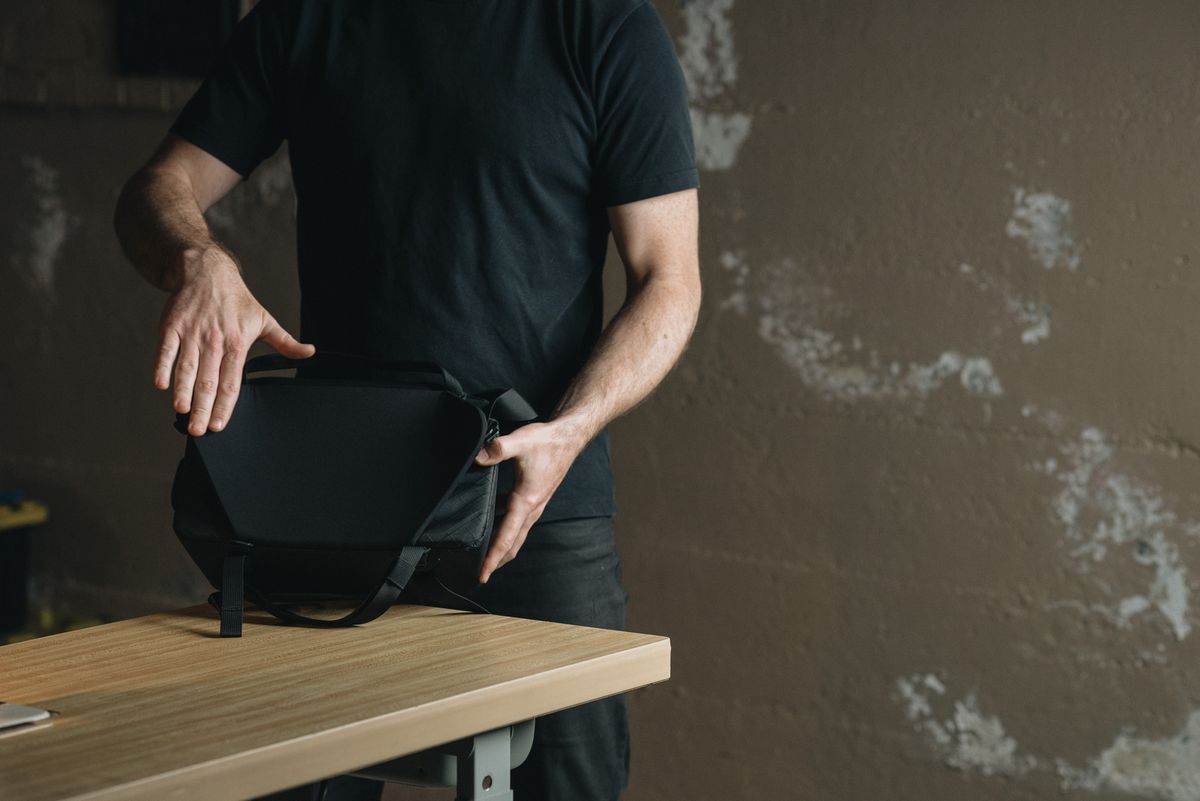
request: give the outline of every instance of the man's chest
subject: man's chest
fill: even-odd
[[[560,183],[586,177],[596,126],[588,91],[573,55],[535,15],[498,21],[411,17],[386,15],[380,19],[345,19],[323,41],[315,43],[306,64],[298,70],[289,110],[289,138],[354,159],[406,164],[416,168],[426,163],[504,171],[517,169],[534,178]]]

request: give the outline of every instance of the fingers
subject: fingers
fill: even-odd
[[[315,352],[315,347],[310,344],[301,343],[279,325],[273,318],[268,316],[262,332],[261,339],[285,357],[301,359],[311,357]]]
[[[491,574],[498,568],[516,540],[516,536],[520,524],[511,506],[505,514],[500,526],[494,535],[482,565],[479,579],[480,583],[486,584],[490,578]]]
[[[157,389],[164,390],[170,386],[171,371],[180,348],[180,341],[178,333],[173,330],[165,331],[159,348],[154,374],[154,384]]]
[[[188,413],[191,408],[194,381],[199,363],[199,349],[195,345],[183,344],[175,365],[174,388],[174,409],[180,413]]]
[[[191,403],[191,416],[188,431],[193,436],[201,436],[208,428],[221,376],[222,353],[210,347],[201,353]]]
[[[315,352],[313,346],[299,343],[278,325],[274,318],[256,301],[243,282],[235,262],[227,254],[210,268],[197,272],[173,292],[166,306],[161,323],[162,336],[156,361],[154,380],[159,389],[168,387],[174,366],[174,406],[177,412],[190,415],[188,432],[199,437],[208,429],[218,431],[227,427],[239,396],[243,368],[249,345],[261,338],[281,353],[292,358],[306,358]],[[217,269],[220,263],[229,269]]]
[[[218,392],[209,424],[209,428],[214,431],[222,430],[232,413],[239,395],[246,352],[242,348],[229,345],[221,360]]]
[[[536,504],[514,494],[510,496],[508,508],[499,529],[494,537],[481,567],[480,582],[487,583],[493,573],[502,566],[515,559],[528,536],[528,532],[540,516],[545,504]]]

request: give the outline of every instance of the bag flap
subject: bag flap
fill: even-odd
[[[270,380],[246,381],[226,429],[192,439],[237,538],[256,544],[391,550],[412,543],[482,447],[488,423],[480,408],[446,392],[390,386]]]

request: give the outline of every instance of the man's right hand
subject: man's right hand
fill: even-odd
[[[199,437],[208,430],[219,431],[227,425],[239,394],[245,358],[252,344],[261,339],[284,356],[300,359],[310,357],[316,351],[313,345],[300,343],[281,327],[249,291],[234,260],[217,247],[199,252],[189,251],[185,255],[161,321],[161,338],[154,378],[155,387],[163,391],[171,385],[172,367],[174,375],[174,407],[177,412],[190,414],[188,432]]]

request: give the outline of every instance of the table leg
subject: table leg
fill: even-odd
[[[472,747],[469,754],[458,757],[456,801],[513,801],[514,797],[510,787],[511,753],[511,738],[510,727],[504,727],[477,735],[472,740]]]

